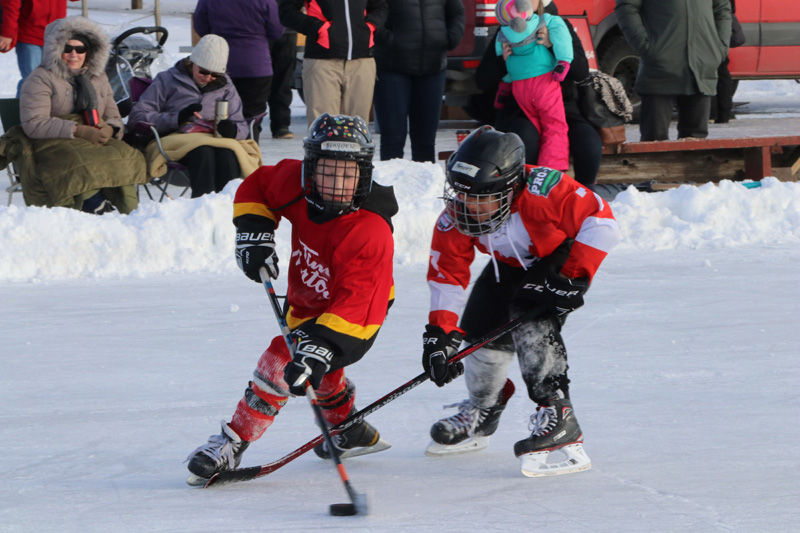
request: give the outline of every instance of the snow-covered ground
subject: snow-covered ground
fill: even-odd
[[[4,444],[0,472],[0,531],[314,531],[337,528],[359,531],[526,531],[587,532],[648,531],[793,532],[800,529],[798,466],[800,354],[800,185],[768,179],[755,189],[727,181],[649,194],[629,189],[611,203],[625,236],[600,269],[585,306],[570,317],[563,331],[570,354],[572,395],[594,467],[582,474],[532,479],[520,475],[512,444],[527,435],[527,420],[533,409],[514,364],[509,375],[519,386],[487,451],[458,457],[432,458],[423,455],[431,423],[446,414],[440,406],[465,398],[463,380],[440,389],[426,382],[369,417],[393,447],[384,453],[346,460],[353,486],[368,495],[372,513],[349,519],[328,516],[328,504],[348,501],[334,467],[310,454],[259,480],[206,490],[188,489],[183,459],[231,416],[261,352],[278,331],[263,289],[240,274],[233,258],[232,199],[238,180],[220,194],[159,204],[145,200],[133,215],[95,217],[64,209],[26,208],[18,195],[11,207],[0,207],[0,439]],[[444,175],[440,165],[393,161],[376,164],[376,180],[394,186],[402,210],[395,220],[397,300],[372,351],[347,373],[358,386],[358,405],[363,407],[420,373],[420,339],[429,306],[424,266]],[[290,401],[265,436],[245,453],[243,465],[273,462],[317,435],[309,406],[301,399]],[[175,47],[189,43],[182,8],[195,4],[186,0],[161,6]],[[788,82],[748,82],[773,84],[745,95],[748,101],[800,100]],[[299,141],[261,141],[266,160],[301,155]],[[0,96],[12,96],[16,63],[0,55]],[[111,0],[88,0],[104,8],[90,17],[116,23],[132,13],[112,9]],[[278,231],[279,255],[288,257],[288,225]],[[456,136],[444,130],[436,147],[452,150]],[[306,122],[299,104],[296,126]],[[771,134],[765,118],[760,133]]]

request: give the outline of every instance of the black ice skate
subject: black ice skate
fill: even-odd
[[[241,456],[250,443],[241,439],[229,426],[226,422],[221,421],[222,434],[211,436],[206,444],[199,447],[191,453],[187,459],[189,461],[188,468],[191,474],[186,483],[193,486],[204,486],[209,478],[218,472],[236,468],[241,460]]]
[[[540,405],[531,417],[531,436],[516,443],[514,447],[515,455],[520,459],[522,473],[527,477],[545,476],[577,472],[589,469],[591,465],[590,459],[583,449],[583,435],[573,411],[571,401],[567,399],[554,399],[547,405]]]
[[[378,430],[365,421],[361,421],[343,432],[333,436],[332,438],[336,446],[339,450],[339,458],[345,458],[379,452],[389,448],[391,445],[380,437]],[[326,442],[315,447],[314,451],[319,458],[327,459],[331,458]]]
[[[445,407],[458,407],[459,412],[452,416],[440,420],[432,426],[430,433],[433,440],[428,447],[425,453],[431,456],[437,456],[471,452],[482,450],[488,446],[490,437],[496,430],[499,424],[500,417],[515,389],[512,380],[507,380],[497,399],[497,403],[493,406],[485,409],[481,409],[473,405],[470,399]]]

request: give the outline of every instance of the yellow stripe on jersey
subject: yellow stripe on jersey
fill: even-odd
[[[367,340],[373,337],[379,329],[381,325],[371,325],[363,326],[351,323],[338,316],[328,313],[324,313],[317,319],[316,323],[339,333],[363,340]]]
[[[234,212],[233,217],[234,219],[239,216],[247,214],[252,214],[265,217],[270,219],[277,223],[278,221],[274,214],[272,212],[265,204],[256,202],[243,202],[239,203],[234,203]]]
[[[298,327],[304,323],[308,321],[313,319],[313,317],[305,318],[303,319],[294,317],[292,314],[293,309],[290,305],[285,317],[287,322],[288,327],[292,330],[296,329]]]

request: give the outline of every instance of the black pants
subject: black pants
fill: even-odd
[[[581,116],[569,113],[566,116],[568,128],[568,134],[574,177],[581,184],[591,189],[595,183],[602,159],[602,140],[594,127]],[[500,131],[517,133],[526,147],[526,164],[533,165],[537,164],[539,150],[540,134],[536,128],[524,114],[515,101],[511,100],[504,108],[498,110],[494,126]]]
[[[292,84],[295,68],[297,49],[297,33],[287,31],[282,37],[270,43],[270,49],[273,71],[272,88],[268,99],[270,119],[270,128],[273,135],[282,129],[290,127],[291,122]]]
[[[640,125],[641,141],[649,141],[668,140],[669,127],[674,105],[677,109],[678,115],[678,138],[706,138],[708,134],[708,125],[711,97],[702,94],[686,95],[663,95],[641,94],[641,112]]]
[[[712,104],[710,114],[710,118],[714,118],[716,123],[728,123],[731,117],[731,113],[733,105],[734,87],[734,81],[728,68],[729,60],[727,57],[718,69],[717,95],[712,100]]]
[[[241,171],[236,155],[231,149],[206,146],[200,146],[187,154],[180,162],[188,168],[190,177],[192,193],[190,197],[195,198],[213,192],[220,192],[230,180],[240,177]]]
[[[269,97],[273,78],[270,75],[265,77],[239,78],[232,78],[233,83],[242,101],[243,107],[243,112],[245,119],[249,120],[256,116],[265,112],[267,108],[267,101]],[[257,144],[259,139],[261,130],[261,121],[253,125],[254,139]]]

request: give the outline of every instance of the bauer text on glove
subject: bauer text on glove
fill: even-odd
[[[297,343],[293,359],[286,367],[284,371],[284,379],[289,387],[291,393],[297,395],[304,395],[307,381],[314,390],[319,387],[323,377],[330,367],[331,362],[335,354],[331,345],[326,341],[320,338],[306,335],[303,331],[295,331]]]
[[[545,274],[541,270],[533,271],[531,276],[525,278],[515,296],[515,300],[543,305],[552,313],[559,315],[564,315],[582,306],[584,302],[583,296],[589,285],[589,278],[570,278],[560,275],[557,267],[551,266]]]
[[[237,224],[236,241],[236,252],[237,264],[247,277],[257,282],[261,282],[259,271],[261,267],[265,267],[270,278],[276,279],[279,273],[278,258],[275,249],[274,234],[275,224],[268,220],[269,223],[257,226],[253,224]]]

